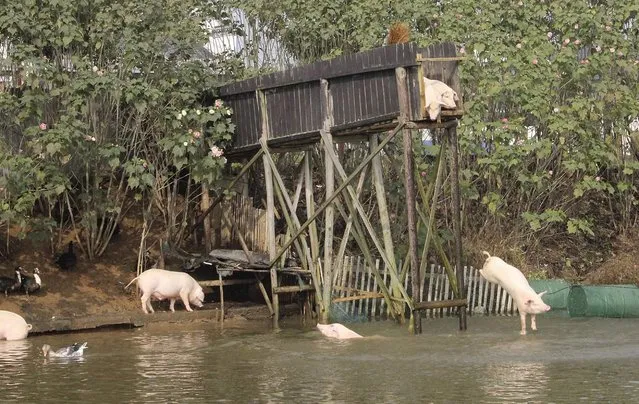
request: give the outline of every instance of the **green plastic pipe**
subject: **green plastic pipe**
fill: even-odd
[[[542,299],[546,304],[550,305],[553,311],[558,310],[566,310],[568,306],[568,298],[571,284],[562,279],[546,279],[544,280],[529,280],[530,285],[537,294],[546,290],[546,294],[542,295]]]
[[[639,317],[639,288],[634,285],[573,285],[570,289],[568,300],[568,312],[571,317],[605,317],[624,318]]]

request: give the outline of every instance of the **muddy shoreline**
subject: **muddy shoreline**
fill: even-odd
[[[33,326],[29,335],[76,332],[117,328],[134,328],[148,326],[154,324],[205,322],[222,322],[219,303],[210,303],[192,312],[176,309],[174,313],[160,309],[152,314],[144,314],[141,310],[93,314],[88,314],[65,317],[53,316],[49,318],[25,316],[25,320]],[[225,301],[224,316],[223,322],[232,322],[236,324],[243,321],[260,322],[270,324],[271,315],[266,306],[254,304],[229,303]],[[299,314],[298,306],[294,304],[282,306],[282,316],[295,316]]]

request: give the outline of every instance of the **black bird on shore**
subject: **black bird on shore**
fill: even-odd
[[[63,270],[73,270],[75,267],[77,262],[77,258],[73,250],[73,241],[69,241],[68,248],[67,252],[61,254],[56,258],[55,263]]]
[[[24,272],[21,273],[22,280],[21,283],[21,289],[25,292],[27,296],[31,293],[33,293],[37,291],[41,288],[42,284],[39,274],[40,273],[38,268],[35,268],[32,275],[30,275]]]
[[[9,292],[13,292],[20,289],[22,280],[20,272],[22,268],[18,266],[15,270],[15,274],[14,278],[2,276],[0,278],[0,291],[4,292],[5,296],[7,296]]]

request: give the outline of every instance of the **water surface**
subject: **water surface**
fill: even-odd
[[[392,322],[355,323],[348,326],[368,338],[345,341],[328,340],[310,326],[291,320],[282,323],[282,332],[272,332],[267,323],[256,322],[221,326],[214,323],[170,324],[148,328],[37,336],[14,342],[0,341],[0,393],[2,402],[88,402],[92,403],[113,402],[141,403],[154,402],[194,403],[217,402],[291,403],[310,402],[361,403],[496,402],[639,402],[639,319],[579,319],[544,317],[538,319],[539,331],[523,337],[518,334],[518,317],[471,317],[467,332],[458,332],[456,318],[423,321],[424,334],[417,336],[408,334],[407,329]],[[87,340],[89,348],[81,360],[43,359],[39,348],[46,343],[56,347]]]

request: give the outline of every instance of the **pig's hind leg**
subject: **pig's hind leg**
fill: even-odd
[[[526,313],[524,312],[520,312],[520,316],[521,328],[520,335],[526,335]]]
[[[153,308],[150,302],[151,296],[151,294],[145,292],[141,297],[142,309],[145,314],[147,314],[150,312],[146,309],[148,308],[152,314],[154,312]]]
[[[174,307],[175,302],[176,300],[175,298],[171,298],[170,301],[170,310],[171,312],[175,312]]]
[[[190,306],[189,301],[189,293],[187,290],[183,289],[181,290],[180,291],[180,297],[187,311],[191,312],[193,311]]]

